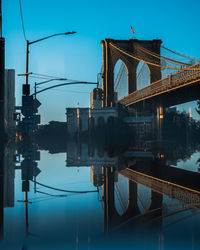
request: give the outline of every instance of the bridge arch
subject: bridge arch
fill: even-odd
[[[150,85],[150,69],[148,65],[148,64],[145,63],[141,61],[141,62],[138,63],[136,73],[136,89],[138,90],[143,88],[149,85]]]
[[[118,59],[114,66],[114,90],[116,94],[117,92],[117,100],[120,99],[128,94],[128,68],[126,64],[127,63],[120,59]],[[123,86],[121,85],[122,83],[123,85]]]
[[[102,86],[104,93],[104,100],[103,105],[106,107],[111,106],[114,101],[114,68],[116,63],[120,58],[124,62],[127,68],[128,76],[128,95],[136,90],[136,72],[139,61],[130,57],[130,53],[136,58],[152,63],[160,64],[160,58],[152,58],[152,56],[146,53],[140,49],[141,47],[146,49],[159,55],[160,53],[160,48],[162,41],[157,39],[151,40],[136,40],[138,39],[122,40],[106,39],[101,42],[103,50],[103,65],[102,69],[103,77]],[[148,65],[150,72],[150,83],[154,82],[161,79],[161,71],[160,67],[157,67],[153,65]]]

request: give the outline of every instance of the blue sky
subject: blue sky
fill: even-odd
[[[22,6],[26,36],[29,42],[56,33],[75,30],[77,34],[64,37],[56,37],[30,46],[30,72],[32,72],[86,81],[96,81],[97,75],[100,71],[102,62],[102,50],[100,41],[106,38],[123,39],[131,39],[130,25],[134,27],[135,33],[135,37],[139,39],[151,39],[158,38],[163,40],[163,45],[180,52],[193,57],[200,58],[200,42],[199,27],[200,19],[199,15],[200,3],[198,0],[185,1],[172,0],[166,1],[130,1],[126,0],[108,1],[73,1],[59,0],[55,1],[43,0],[22,0]],[[6,39],[6,68],[15,68],[16,72],[16,92],[17,104],[21,104],[21,87],[24,82],[23,78],[17,76],[20,73],[24,73],[25,69],[25,41],[22,30],[18,0],[2,0],[3,10],[3,34]],[[92,89],[92,86],[81,85],[77,86],[68,86],[42,93],[37,97],[42,103],[40,110],[43,123],[53,120],[65,121],[65,107],[79,106],[84,107],[89,106],[89,93]],[[34,80],[30,78],[31,88],[33,87]],[[188,110],[188,103],[182,109]],[[194,107],[193,115],[195,115]]]

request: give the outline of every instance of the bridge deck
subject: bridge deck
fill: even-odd
[[[171,198],[181,201],[185,203],[200,203],[200,174],[189,171],[168,166],[162,166],[152,162],[149,166],[145,164],[137,164],[130,168],[121,171],[120,173],[131,180],[150,188],[157,192],[164,194]]]
[[[146,99],[152,98],[152,97],[160,95],[167,92],[170,92],[178,88],[182,88],[189,85],[199,84],[200,80],[200,63],[196,64],[176,73],[160,80],[153,83],[139,90],[135,91],[127,96],[117,101],[126,106],[128,106],[134,104]]]

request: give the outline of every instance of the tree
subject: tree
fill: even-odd
[[[196,110],[199,115],[200,115],[200,100],[197,101],[197,106]]]

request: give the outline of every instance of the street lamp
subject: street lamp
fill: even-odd
[[[36,100],[37,89],[37,86],[47,83],[52,81],[56,81],[59,80],[57,81],[69,80],[66,78],[53,78],[42,82],[36,83],[35,81],[34,94]]]
[[[77,32],[73,31],[71,32],[59,33],[48,36],[31,42],[30,43],[27,39],[26,44],[26,64],[25,81],[25,85],[23,85],[23,95],[27,95],[26,96],[30,95],[30,85],[28,84],[29,68],[29,45],[42,41],[55,36],[66,35],[74,34]]]

